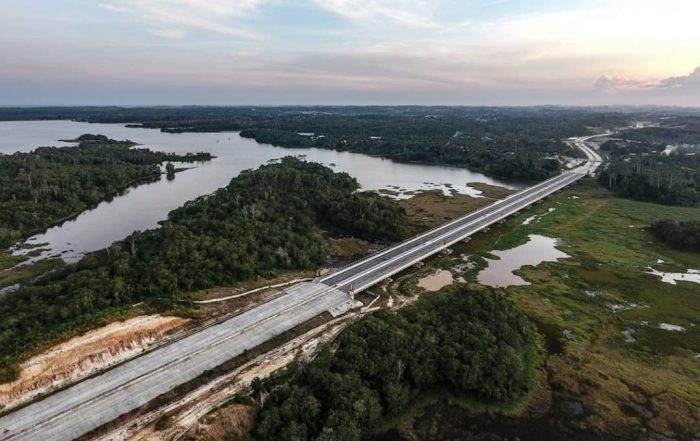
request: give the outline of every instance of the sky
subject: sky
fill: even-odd
[[[288,104],[610,105],[619,104],[700,106],[700,0],[101,0],[0,0],[0,105],[265,105]]]

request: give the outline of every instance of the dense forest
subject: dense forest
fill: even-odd
[[[320,113],[281,118],[259,123],[254,127],[242,130],[241,135],[262,142],[291,147],[313,147],[355,152],[384,157],[403,162],[415,162],[466,167],[480,170],[488,174],[511,179],[530,180],[543,179],[559,172],[559,164],[554,155],[561,154],[576,156],[580,154],[560,140],[576,133],[589,133],[586,116],[563,113],[569,117],[556,118],[545,110],[518,111],[505,109],[467,109],[421,108],[415,110],[383,114],[368,113],[347,118],[341,113]]]
[[[627,140],[650,144],[660,146],[664,146],[668,144],[700,144],[700,118],[696,116],[675,116],[673,117],[666,117],[662,120],[664,125],[646,127],[624,131],[622,137]]]
[[[665,153],[666,144],[658,145],[624,140],[609,141],[601,145],[601,149],[609,154],[609,161],[599,176],[599,181],[618,195],[634,199],[672,205],[693,206],[700,202],[700,148],[693,148]]]
[[[399,106],[311,107],[276,107],[96,108],[68,108],[0,109],[0,119],[47,119],[68,118],[92,122],[140,122],[140,126],[160,129],[167,132],[240,130],[242,135],[259,141],[287,147],[314,147],[363,153],[405,162],[417,162],[472,168],[497,177],[522,180],[542,180],[560,171],[556,155],[580,156],[581,152],[568,146],[562,139],[591,133],[593,127],[610,128],[628,125],[633,116],[624,112],[600,109],[580,109],[545,107],[520,108]]]
[[[198,198],[171,212],[161,228],[135,233],[105,249],[88,255],[75,265],[66,266],[0,299],[0,368],[10,369],[20,356],[40,344],[51,343],[63,333],[93,327],[108,319],[110,314],[142,301],[159,310],[174,308],[186,297],[186,292],[248,279],[257,276],[271,276],[282,270],[315,268],[326,260],[329,250],[322,228],[337,235],[350,235],[371,241],[395,241],[405,236],[407,223],[405,213],[392,202],[374,193],[355,192],[360,187],[355,179],[344,173],[336,173],[322,165],[304,162],[289,157],[276,164],[270,164],[253,171],[244,171],[227,186],[208,196]]]
[[[680,221],[673,219],[664,219],[651,224],[650,229],[655,236],[675,248],[696,252],[700,253],[700,220],[696,221]]]
[[[83,135],[75,140],[79,145],[73,147],[42,147],[28,153],[0,154],[0,246],[6,247],[37,230],[44,229],[53,224],[115,195],[129,186],[139,183],[158,180],[161,176],[160,164],[166,161],[198,161],[212,159],[208,153],[181,155],[167,154],[134,147],[133,142],[112,140],[100,135]]]
[[[490,404],[510,404],[526,395],[532,382],[536,352],[533,332],[525,317],[503,294],[484,291],[471,292],[464,288],[458,288],[447,294],[425,298],[399,312],[379,311],[351,325],[339,338],[336,351],[325,348],[313,362],[295,366],[282,384],[273,388],[258,415],[252,438],[256,440],[300,441],[311,440],[359,440],[371,433],[384,421],[401,416],[426,394],[445,392],[460,399],[466,397]]]

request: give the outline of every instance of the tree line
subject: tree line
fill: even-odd
[[[425,298],[397,312],[379,311],[349,326],[339,337],[336,351],[326,346],[314,361],[294,366],[280,384],[271,383],[271,392],[258,414],[251,440],[303,441],[308,440],[360,440],[373,432],[383,421],[401,416],[426,394],[445,393],[458,398],[466,397],[490,404],[511,404],[526,395],[532,386],[536,350],[534,333],[526,318],[503,294],[487,291],[470,291],[466,288],[458,288],[448,294]]]
[[[89,122],[134,123],[140,127],[156,128],[168,132],[198,132],[241,131],[242,136],[285,147],[313,147],[369,154],[401,161],[467,167],[498,177],[521,180],[541,180],[556,174],[560,166],[554,155],[580,156],[581,152],[561,140],[590,133],[592,127],[612,128],[626,125],[637,116],[624,112],[583,109],[540,107],[520,108],[420,106],[311,106],[286,106],[281,107],[85,108],[66,108],[0,109],[0,119],[32,119],[71,118]]]
[[[671,205],[692,206],[700,203],[700,163],[694,155],[663,155],[659,153],[651,153],[644,156],[628,157],[613,157],[599,176],[600,183],[604,185],[620,196],[638,200],[654,202]]]

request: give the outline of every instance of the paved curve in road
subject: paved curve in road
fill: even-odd
[[[301,283],[290,288],[274,299],[250,309],[232,318],[135,358],[115,368],[76,384],[0,418],[0,441],[56,440],[68,441],[84,434],[142,405],[236,356],[326,311],[330,311],[348,301],[351,295],[395,274],[405,268],[571,184],[587,174],[595,171],[600,163],[600,156],[585,144],[590,137],[572,139],[574,144],[585,152],[590,162],[515,194],[507,198],[361,260],[317,281]]]

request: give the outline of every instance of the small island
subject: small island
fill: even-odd
[[[26,153],[20,152],[9,155],[0,155],[0,245],[5,248],[28,236],[72,217],[83,211],[115,196],[129,187],[159,180],[162,175],[161,167],[162,163],[208,161],[215,157],[209,153],[203,152],[180,154],[157,152],[138,147],[137,143],[127,140],[114,140],[99,134],[84,134],[68,142],[76,142],[77,146],[65,147],[41,147]]]

